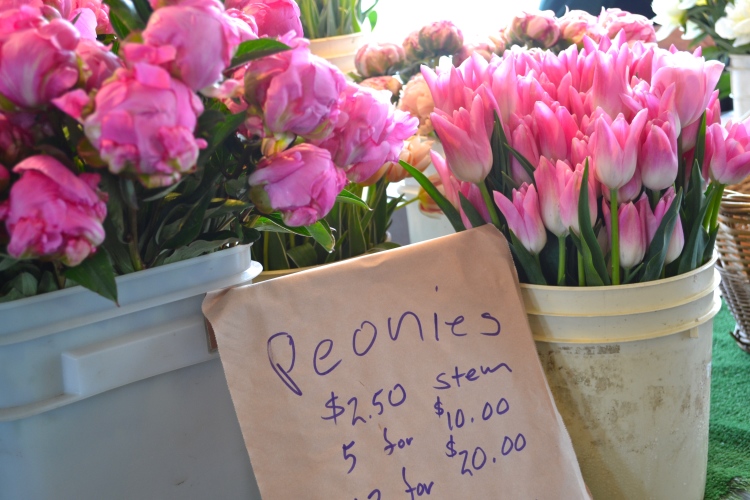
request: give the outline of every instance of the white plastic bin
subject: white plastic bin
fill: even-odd
[[[410,243],[416,243],[455,233],[455,230],[443,213],[431,214],[425,214],[419,209],[418,202],[413,202],[406,206],[406,211]],[[404,195],[405,202],[411,200],[418,196],[419,188],[418,184],[417,186],[406,184],[398,188],[398,193]]]
[[[249,246],[239,246],[208,255],[117,278],[120,307],[79,287],[0,305],[0,500],[163,499],[260,498],[218,356],[209,351],[201,306],[205,292],[248,282],[262,270],[260,264],[251,261]]]

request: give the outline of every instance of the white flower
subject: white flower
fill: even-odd
[[[734,5],[727,3],[726,10],[726,16],[719,19],[716,23],[716,31],[719,36],[728,40],[735,39],[733,46],[738,47],[750,43],[750,0],[735,0]]]
[[[660,25],[660,27],[656,34],[658,42],[664,40],[676,29],[680,28],[685,21],[687,8],[694,6],[697,0],[653,0],[652,5],[652,9],[656,15],[653,19],[654,23]]]

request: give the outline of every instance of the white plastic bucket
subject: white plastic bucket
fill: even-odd
[[[712,335],[712,319],[721,306],[718,288],[720,278],[713,261],[690,273],[659,281],[615,287],[561,287],[522,285],[522,293],[538,352],[558,408],[570,434],[585,480],[595,499],[618,500],[648,499],[653,500],[698,500],[703,498],[707,463]]]
[[[251,260],[248,246],[241,246],[117,278],[120,307],[80,287],[76,287],[0,305],[0,499],[157,499],[260,498],[218,356],[209,350],[201,307],[205,292],[248,282],[261,271],[261,266]]]
[[[407,221],[409,234],[410,243],[416,243],[455,233],[455,231],[445,215],[442,212],[434,214],[426,214],[419,209],[418,201],[416,201],[406,206]],[[398,188],[398,193],[404,196],[404,200],[408,201],[417,197],[419,192],[419,185],[415,186],[406,184]]]
[[[740,54],[734,54],[730,56],[730,64],[729,68],[730,74],[731,93],[733,104],[734,119],[738,120],[750,111],[750,55]]]
[[[367,34],[361,31],[360,33],[315,39],[310,40],[310,51],[314,54],[327,60],[346,74],[355,70],[354,60],[357,52],[366,42],[367,38]]]

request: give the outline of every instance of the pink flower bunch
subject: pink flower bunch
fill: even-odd
[[[405,63],[405,56],[403,47],[399,45],[391,43],[369,43],[362,46],[357,52],[355,56],[355,67],[357,71],[362,77],[367,78],[394,74]]]
[[[613,238],[613,266],[624,268],[627,274],[640,266],[661,222],[676,195],[676,187],[685,187],[685,179],[678,179],[679,165],[688,165],[684,176],[689,177],[700,118],[705,112],[707,119],[704,177],[720,186],[738,182],[750,173],[750,124],[742,123],[720,125],[714,88],[723,68],[720,62],[706,61],[697,53],[673,52],[640,42],[629,44],[625,28],[620,30],[613,40],[603,36],[598,43],[584,36],[581,49],[574,45],[556,55],[550,51],[511,49],[503,57],[493,56],[489,62],[476,53],[457,67],[435,71],[423,67],[422,71],[436,106],[431,118],[443,145],[450,174],[441,176],[446,196],[461,213],[463,208],[451,194],[467,183],[483,188],[495,160],[490,142],[496,114],[508,145],[526,161],[509,154],[508,176],[514,180],[506,195],[497,191],[492,195],[511,232],[531,255],[538,254],[546,243],[548,233],[564,240],[570,233],[580,235],[578,206],[584,170],[588,164],[588,187],[589,217],[593,228],[600,218],[620,236]],[[684,243],[683,225],[678,216],[665,263],[678,259]],[[532,19],[520,19],[517,29],[529,31]],[[478,211],[486,210],[486,199],[473,204]],[[610,224],[610,213],[617,211],[619,224]],[[677,144],[691,145],[687,151]],[[440,166],[442,158],[432,162]]]
[[[454,54],[460,50],[464,43],[464,37],[462,32],[453,22],[446,20],[430,23],[418,30],[408,35],[402,44],[405,55],[406,61],[411,62],[415,62],[427,59],[435,59],[441,56],[449,56]]]

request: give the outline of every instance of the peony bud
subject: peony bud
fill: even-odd
[[[360,48],[355,55],[355,66],[358,73],[365,78],[392,74],[403,66],[405,59],[404,49],[399,45],[391,43],[368,43]]]

